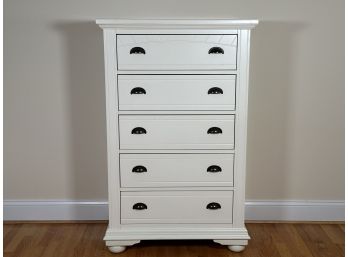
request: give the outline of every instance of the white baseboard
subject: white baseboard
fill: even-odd
[[[286,221],[344,221],[345,217],[345,201],[246,201],[246,211],[245,215],[247,220],[263,220]]]
[[[107,202],[83,201],[4,201],[4,206],[3,210],[4,220],[66,220],[108,220],[108,207]]]
[[[4,220],[9,221],[21,220],[25,221],[36,220],[108,220],[108,209],[107,202],[83,201],[4,201]],[[260,221],[264,220],[283,221],[344,221],[344,201],[246,201],[246,220]]]

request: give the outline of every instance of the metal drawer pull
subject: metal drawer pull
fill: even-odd
[[[130,93],[131,94],[146,94],[146,92],[144,88],[138,87],[136,87],[132,89]]]
[[[223,94],[223,90],[221,88],[217,87],[213,87],[208,90],[208,94]]]
[[[142,210],[147,209],[147,205],[143,203],[137,203],[133,205],[133,209],[136,210]]]
[[[144,128],[140,127],[137,127],[133,129],[131,133],[134,134],[146,134],[147,132]]]
[[[208,53],[209,54],[224,54],[224,50],[220,47],[214,47],[210,48],[210,49]]]
[[[143,48],[139,47],[134,47],[130,50],[130,54],[145,54],[145,50]]]
[[[207,169],[207,172],[216,173],[217,172],[221,172],[222,171],[221,167],[216,165],[211,165],[213,166],[209,166]]]
[[[212,127],[208,129],[207,133],[210,134],[222,134],[222,130],[220,128],[216,127]]]
[[[142,166],[135,166],[132,170],[132,172],[137,173],[142,173],[147,172],[147,171],[146,167]]]
[[[221,205],[220,204],[215,202],[213,202],[209,203],[206,207],[208,209],[212,210],[221,209]]]

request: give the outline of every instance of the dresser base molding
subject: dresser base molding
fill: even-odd
[[[159,228],[125,229],[115,230],[108,228],[105,235],[104,239],[105,241],[140,240],[160,240],[162,239],[167,240],[184,239],[182,240],[191,239],[196,239],[200,240],[204,239],[225,240],[249,240],[250,238],[246,228],[223,228],[219,229],[213,228],[182,228],[178,229],[170,228]]]
[[[191,229],[182,229],[178,230],[172,229],[152,229],[140,230],[136,229],[128,230],[113,230],[108,228],[104,239],[110,251],[114,253],[118,253],[123,252],[126,248],[126,246],[130,246],[138,243],[142,240],[175,240],[182,239],[180,240],[205,239],[212,239],[213,241],[222,245],[227,245],[229,250],[236,252],[242,251],[248,243],[250,236],[245,228],[217,229],[201,229],[197,228]]]

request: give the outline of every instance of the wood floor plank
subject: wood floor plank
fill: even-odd
[[[69,257],[82,256],[82,252],[84,251],[79,251],[79,249],[84,249],[83,246],[85,247],[89,247],[88,244],[84,244],[83,241],[83,237],[85,236],[86,230],[91,229],[87,224],[77,224],[79,225],[69,224],[72,226],[72,230],[68,237],[67,243],[63,250],[63,256]]]
[[[270,227],[270,231],[269,232],[271,235],[276,248],[279,253],[282,257],[291,257],[292,255],[292,251],[293,247],[290,247],[290,246],[287,235],[283,229],[285,227],[282,225],[272,224],[274,225]],[[298,256],[298,253],[296,253],[296,256]]]
[[[246,224],[251,238],[244,252],[234,253],[228,250],[226,246],[219,245],[210,240],[170,240],[144,241],[134,246],[130,247],[124,252],[116,255],[108,251],[103,241],[103,237],[107,226],[105,223],[49,224],[29,223],[31,224],[4,224],[4,257],[117,257],[215,257],[337,257],[344,256],[344,224],[298,224],[280,223],[274,224],[270,223],[264,224],[260,223]]]
[[[345,231],[345,224],[340,224],[339,226],[344,233]]]
[[[31,242],[33,237],[31,236],[25,236],[27,235],[20,237],[20,238],[17,245],[16,243],[16,248],[10,253],[13,253],[14,256],[21,256],[28,252],[30,248]]]
[[[334,256],[336,257],[343,256],[341,249],[331,242],[330,238],[327,235],[323,230],[320,225],[309,224],[305,224],[299,225],[294,225],[296,229],[299,233],[312,253],[313,256],[323,257]]]
[[[73,253],[72,253],[75,249],[72,248],[73,246],[76,242],[75,235],[77,235],[78,230],[81,234],[81,230],[79,230],[79,225],[81,224],[55,224],[55,228],[57,232],[53,238],[53,240],[51,241],[59,243],[59,247],[55,248],[51,256],[54,257],[58,257],[62,256],[69,257],[73,256]],[[45,255],[44,255],[41,257],[49,257]]]
[[[46,236],[46,231],[48,227],[47,225],[41,226],[39,227],[32,224],[25,224],[22,229],[26,229],[29,237],[30,237],[30,240],[28,240],[28,244],[25,246],[27,247],[22,250],[23,252],[21,256],[21,257],[25,257],[40,256],[46,247],[45,245],[41,244],[39,244],[42,239]]]
[[[326,224],[322,224],[321,227],[325,232],[332,242],[336,244],[344,244],[344,233],[340,228],[339,226],[332,225]]]
[[[251,240],[249,240],[248,244],[245,250],[245,251],[242,252],[242,256],[245,257],[251,257],[249,256],[258,257],[262,257],[262,255],[260,254],[258,246],[259,242],[259,241],[255,232],[255,231],[254,227],[260,225],[258,224],[246,224]]]
[[[321,227],[330,239],[332,243],[336,245],[340,250],[342,256],[344,256],[345,244],[345,237],[344,233],[340,227],[338,226],[331,225],[327,224],[322,224]]]
[[[279,253],[274,241],[274,238],[270,232],[271,231],[272,231],[275,225],[276,224],[256,224],[258,225],[252,227],[252,229],[255,233],[253,238],[255,239],[253,240],[257,240],[259,254],[262,256],[273,257],[281,257],[280,253]]]
[[[293,224],[285,224],[282,226],[278,226],[278,229],[282,231],[280,233],[283,237],[285,242],[289,245],[292,256],[301,257],[314,257],[311,253],[309,249],[301,237],[298,233]]]
[[[13,242],[15,237],[16,237],[18,232],[19,232],[22,225],[23,224],[17,224],[13,225],[8,225],[4,226],[4,232],[5,230],[4,237],[3,245],[4,249],[4,252],[10,252],[9,247],[10,249],[9,245]]]

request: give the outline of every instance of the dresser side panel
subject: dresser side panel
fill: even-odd
[[[104,35],[104,47],[105,69],[105,82],[106,104],[107,135],[108,175],[109,221],[109,229],[116,229],[120,227],[120,207],[119,174],[119,152],[118,119],[118,115],[117,79],[116,46],[116,34],[114,29],[104,29],[103,33]]]
[[[239,75],[237,79],[236,98],[236,110],[235,133],[235,172],[234,176],[235,186],[234,203],[235,203],[233,212],[234,222],[234,227],[244,227],[245,197],[245,183],[246,161],[247,128],[248,97],[249,61],[250,30],[241,30],[239,34],[240,35],[238,59],[239,57]]]

